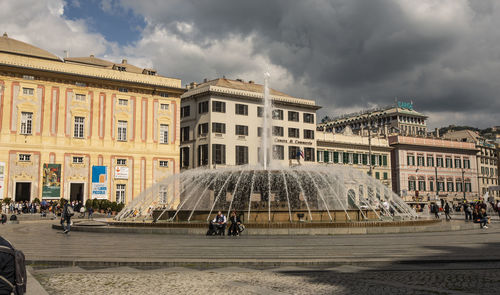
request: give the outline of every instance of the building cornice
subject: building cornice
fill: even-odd
[[[110,69],[105,69],[54,61],[40,59],[36,58],[0,53],[0,65],[26,69],[57,73],[106,80],[124,82],[161,87],[181,89],[181,80],[179,79],[148,75],[125,72],[122,72]]]
[[[217,95],[247,99],[257,101],[262,101],[264,97],[263,93],[242,90],[210,85],[200,87],[190,90],[182,95],[180,99],[185,99],[216,94]],[[283,96],[271,95],[271,98],[274,104],[290,105],[318,110],[322,106],[317,106],[313,100],[309,100],[301,98],[287,97]]]

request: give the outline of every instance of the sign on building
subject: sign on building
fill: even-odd
[[[42,199],[56,199],[60,198],[61,186],[61,164],[43,164],[43,172],[42,195]]]
[[[92,166],[92,199],[108,199],[107,190],[107,167],[105,166]]]
[[[114,178],[117,179],[128,179],[129,175],[129,168],[125,166],[116,166],[115,169],[115,174]]]
[[[0,162],[0,199],[3,199],[4,195],[4,189],[5,171],[5,162]]]

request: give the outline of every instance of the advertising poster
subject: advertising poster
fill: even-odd
[[[108,199],[107,190],[108,192],[107,183],[107,167],[105,166],[92,166],[92,199]]]
[[[115,169],[115,179],[128,179],[129,175],[129,168],[125,166],[116,166]]]
[[[60,198],[61,186],[61,164],[43,164],[43,173],[42,196],[43,199],[56,199]]]
[[[0,162],[0,199],[3,199],[4,195],[4,191],[5,173],[5,162]]]

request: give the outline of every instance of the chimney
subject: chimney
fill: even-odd
[[[236,81],[241,82],[243,82],[243,80],[238,78],[237,77]]]
[[[204,78],[203,81],[203,83],[206,83],[208,81],[207,78]]]
[[[90,55],[90,58],[94,58],[94,55]]]
[[[123,59],[122,62],[122,64],[127,64],[127,59]]]
[[[255,81],[251,80],[247,83],[252,84],[254,84],[254,82]]]
[[[440,137],[439,130],[438,128],[435,128],[435,135],[438,139]]]
[[[4,32],[3,37],[8,38],[8,36],[6,32]]]
[[[190,85],[190,89],[192,89],[196,88],[197,84],[196,82],[191,82]]]

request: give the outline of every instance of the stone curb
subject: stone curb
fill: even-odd
[[[479,229],[478,224],[468,223],[461,224],[442,224],[426,226],[409,226],[391,227],[387,226],[381,227],[352,227],[330,228],[251,228],[244,231],[243,235],[255,236],[264,235],[353,235],[376,234],[389,234],[410,233],[454,231]],[[113,233],[144,234],[155,234],[178,235],[205,235],[208,228],[166,228],[144,227],[125,227],[103,226],[78,226],[76,225],[71,228],[72,231],[79,232]],[[51,228],[58,230],[63,230],[62,226],[54,223]]]

